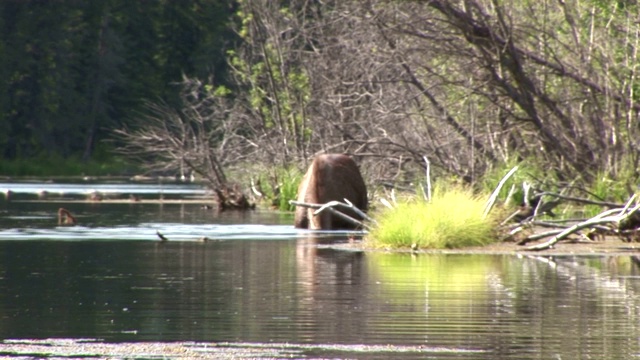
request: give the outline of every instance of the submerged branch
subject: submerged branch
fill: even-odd
[[[372,218],[367,215],[361,210],[356,207],[349,201],[345,198],[345,202],[331,201],[325,204],[317,204],[301,202],[293,200],[289,200],[289,204],[308,208],[317,209],[314,213],[315,217],[324,211],[328,211],[340,218],[356,226],[359,226],[366,229],[370,229],[370,226],[363,222],[356,219],[336,209],[336,207],[341,207],[351,209],[364,219],[370,222],[376,222]]]

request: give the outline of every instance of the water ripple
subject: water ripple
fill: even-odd
[[[204,236],[211,240],[244,240],[251,239],[274,240],[289,240],[308,237],[312,233],[316,238],[333,237],[344,237],[349,234],[362,234],[360,232],[328,231],[324,232],[303,230],[297,229],[290,225],[276,225],[242,224],[233,225],[219,224],[192,224],[170,223],[143,223],[133,226],[94,227],[78,226],[59,226],[51,228],[13,228],[0,230],[0,240],[66,240],[70,241],[89,240],[120,240],[127,241],[138,240],[159,241],[158,231],[172,241],[201,241]]]

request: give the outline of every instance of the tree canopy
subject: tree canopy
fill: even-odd
[[[525,160],[564,179],[593,179],[601,173],[637,172],[639,157],[637,69],[640,26],[637,20],[638,6],[635,2],[590,0],[500,2],[495,0],[353,1],[294,0],[286,2],[243,0],[236,3],[220,1],[164,1],[146,2],[108,0],[85,2],[7,1],[1,3],[0,70],[5,80],[0,89],[0,146],[6,158],[46,151],[90,154],[98,137],[108,135],[101,129],[120,129],[128,154],[156,160],[156,168],[166,170],[187,164],[209,179],[223,179],[220,169],[244,163],[287,164],[305,162],[318,152],[346,152],[365,164],[366,177],[383,181],[410,179],[424,170],[426,156],[435,170],[472,182],[498,165]]]
[[[176,106],[180,89],[175,85],[184,76],[213,78],[224,84],[225,62],[225,49],[233,43],[234,36],[229,27],[236,2],[223,0],[179,1],[134,1],[120,0],[66,1],[0,1],[0,142],[0,150],[5,159],[26,158],[46,153],[55,153],[66,157],[73,154],[89,158],[98,142],[112,136],[112,130],[130,122],[143,108],[144,100],[161,100]]]

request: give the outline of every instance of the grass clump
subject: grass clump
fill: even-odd
[[[276,199],[279,210],[286,211],[295,211],[295,206],[288,203],[291,200],[296,200],[297,193],[299,184],[304,176],[299,171],[292,169],[285,169],[280,172],[280,176],[281,182],[280,181],[279,195]]]
[[[262,196],[260,202],[272,209],[276,209],[282,211],[294,211],[296,207],[288,203],[291,199],[295,201],[299,184],[304,175],[297,169],[293,167],[275,167],[266,169],[261,167],[252,167],[249,165],[243,165],[242,169],[251,169],[247,172],[235,176],[238,178],[250,178],[245,181],[250,182],[253,175],[257,173],[258,175],[254,180],[257,190],[261,192]]]
[[[409,247],[429,248],[436,249],[486,245],[497,240],[497,217],[494,212],[485,217],[483,213],[486,205],[486,199],[473,194],[470,190],[462,188],[452,188],[448,189],[436,189],[430,202],[419,200],[408,200],[398,204],[392,209],[384,209],[375,216],[377,224],[367,237],[367,241],[375,246],[396,248]]]

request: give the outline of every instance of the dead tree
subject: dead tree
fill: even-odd
[[[177,109],[162,103],[148,103],[146,114],[139,119],[138,127],[134,129],[124,128],[116,132],[124,144],[119,150],[129,157],[139,160],[149,172],[173,173],[182,175],[186,172],[197,175],[215,192],[220,210],[254,208],[236,182],[227,179],[225,168],[239,162],[246,161],[251,152],[245,149],[254,147],[235,134],[239,129],[230,115],[234,109],[223,97],[211,95],[200,81],[185,78],[182,92],[183,108]]]

